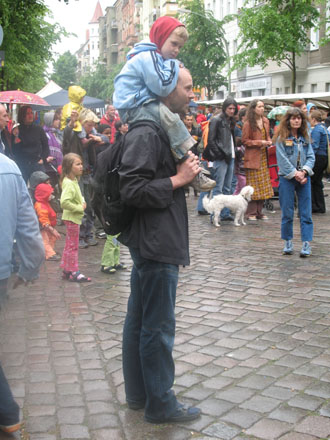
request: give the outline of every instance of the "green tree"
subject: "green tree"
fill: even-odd
[[[223,30],[224,21],[219,21],[214,18],[213,14],[205,10],[204,2],[201,0],[185,0],[180,3],[180,8],[188,10],[184,13],[180,13],[180,18],[185,24],[189,34],[189,38],[180,52],[179,58],[190,71],[192,76],[195,87],[205,87],[209,98],[223,85],[227,83],[225,78],[221,75],[221,70],[225,65],[228,60]]]
[[[50,78],[54,81],[64,89],[67,89],[70,85],[75,83],[76,79],[77,59],[70,51],[66,51],[64,54],[60,55],[56,62],[55,60],[53,67],[54,71]]]
[[[112,69],[108,72],[104,63],[98,63],[93,70],[89,70],[85,75],[80,78],[79,83],[86,91],[87,95],[99,98],[108,101],[112,101],[112,97],[114,90],[114,80],[115,76],[119,73],[124,64],[124,63],[114,65]]]
[[[57,24],[53,25],[47,22],[46,18],[50,13],[49,9],[44,5],[43,0],[0,0],[0,21],[4,31],[4,37],[1,50],[5,51],[5,64],[4,68],[0,70],[0,90],[7,90],[20,88],[30,91],[36,91],[45,83],[44,74],[52,58],[51,47],[60,39],[62,35],[66,35],[65,31]]]
[[[259,65],[264,68],[269,60],[275,61],[278,65],[285,64],[292,72],[291,80],[292,92],[294,93],[296,89],[297,63],[297,58],[304,52],[311,42],[309,37],[311,29],[320,25],[320,10],[316,3],[312,0],[265,0],[261,3],[260,0],[249,0],[240,11],[238,15],[238,24],[240,29],[239,38],[241,42],[238,48],[238,52],[234,59],[234,68],[240,69],[245,66],[252,66]],[[322,7],[322,1],[317,3]]]

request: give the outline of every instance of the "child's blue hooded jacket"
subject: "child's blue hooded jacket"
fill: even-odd
[[[165,60],[160,53],[157,52],[157,46],[149,42],[143,41],[136,44],[132,50],[127,55],[127,62],[115,79],[115,91],[113,97],[113,104],[116,109],[129,109],[138,107],[148,100],[167,96],[175,89],[177,83],[179,70],[179,61],[172,59]]]

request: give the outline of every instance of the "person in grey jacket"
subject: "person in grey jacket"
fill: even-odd
[[[13,244],[15,238],[20,259],[20,264],[15,285],[23,284],[38,278],[39,269],[44,260],[44,248],[39,229],[39,225],[27,188],[20,171],[15,163],[4,155],[0,153],[0,222],[2,230],[0,237],[0,308],[7,296],[7,290],[8,280],[12,272],[12,258]],[[19,408],[13,397],[0,364],[0,430],[7,433],[15,432],[20,429],[19,416]]]

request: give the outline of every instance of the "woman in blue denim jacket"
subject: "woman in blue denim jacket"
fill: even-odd
[[[282,119],[274,139],[276,143],[276,154],[279,171],[279,197],[282,214],[281,229],[281,237],[285,242],[285,246],[282,253],[290,256],[293,252],[293,243],[294,193],[297,192],[298,202],[298,207],[300,218],[301,238],[303,245],[300,254],[301,257],[307,257],[311,255],[310,241],[312,241],[313,235],[313,227],[311,203],[311,183],[310,178],[313,174],[313,169],[315,158],[313,150],[308,133],[307,119],[304,113],[298,108],[290,108]]]
[[[324,198],[322,178],[325,170],[326,170],[328,162],[328,133],[326,128],[322,121],[322,113],[318,110],[313,110],[310,115],[311,124],[313,128],[311,134],[313,148],[315,156],[315,162],[313,170],[314,174],[311,179],[312,205],[312,213],[324,214],[326,211],[326,206]]]

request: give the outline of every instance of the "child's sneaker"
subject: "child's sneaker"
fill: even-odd
[[[206,192],[210,191],[216,186],[216,182],[213,180],[207,177],[203,171],[202,171],[197,175],[195,177],[189,185],[193,187],[196,191]]]
[[[307,241],[303,242],[303,245],[300,253],[300,257],[305,258],[310,256],[312,252],[311,253],[311,248],[309,243],[310,242]]]

